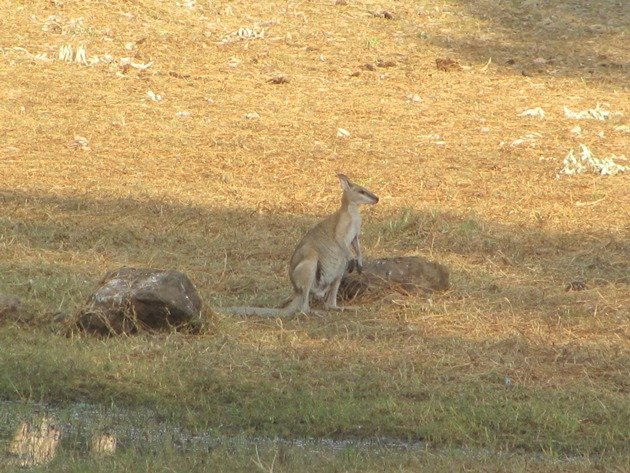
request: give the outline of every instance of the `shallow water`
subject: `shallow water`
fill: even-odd
[[[174,425],[160,418],[159,413],[141,408],[132,410],[116,407],[106,408],[90,404],[80,403],[64,406],[54,406],[36,403],[28,403],[12,401],[0,401],[0,439],[8,442],[22,423],[42,416],[51,417],[56,420],[56,427],[62,431],[62,445],[86,445],[94,433],[107,433],[115,435],[118,447],[129,447],[142,451],[149,451],[166,448],[185,451],[208,450],[221,446],[231,445],[238,446],[287,446],[301,448],[315,452],[320,451],[336,451],[352,448],[373,450],[380,449],[422,450],[427,448],[427,444],[422,442],[406,442],[402,440],[382,437],[363,439],[301,438],[296,439],[231,436],[220,435],[212,430],[194,432]]]
[[[116,407],[106,407],[83,403],[60,406],[14,401],[0,401],[0,458],[5,449],[3,445],[8,445],[23,422],[28,421],[38,421],[43,417],[52,417],[61,433],[61,449],[86,452],[93,434],[107,433],[115,436],[118,449],[131,449],[140,453],[153,453],[167,450],[174,453],[197,452],[207,452],[219,447],[252,449],[261,448],[272,450],[282,448],[295,448],[307,454],[330,453],[353,450],[375,453],[379,451],[421,453],[425,452],[440,453],[440,449],[432,448],[428,443],[415,441],[411,442],[393,438],[381,437],[361,439],[305,438],[288,439],[275,437],[227,436],[212,430],[194,432],[177,426],[165,419],[158,412],[143,408],[132,409]],[[460,448],[455,450],[471,458],[509,458],[516,455],[535,461],[544,459],[544,455],[537,453],[510,452],[481,449]],[[559,463],[574,463],[587,462],[594,459],[578,456],[564,456],[553,458]]]

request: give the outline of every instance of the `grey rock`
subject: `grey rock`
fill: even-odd
[[[6,317],[10,317],[15,318],[18,314],[21,303],[20,299],[16,297],[11,297],[5,296],[0,294],[0,319]]]
[[[433,262],[421,257],[410,256],[406,257],[383,258],[365,261],[361,273],[357,271],[347,272],[340,285],[339,293],[341,300],[350,300],[376,290],[398,290],[411,293],[421,291],[429,292],[438,291],[446,291],[449,287],[449,272],[447,268],[439,263]],[[349,270],[355,265],[351,264]]]
[[[156,330],[174,328],[199,323],[202,302],[193,283],[186,275],[178,271],[172,270],[121,268],[106,275],[95,292],[90,296],[85,306],[79,311],[77,325],[82,329],[88,332],[107,335],[135,333],[142,330]]]

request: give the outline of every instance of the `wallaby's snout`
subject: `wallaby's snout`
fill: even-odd
[[[364,203],[368,205],[373,205],[379,202],[379,197],[371,192],[366,190],[364,191],[366,192],[359,192],[362,196],[367,198],[367,200],[358,203]]]

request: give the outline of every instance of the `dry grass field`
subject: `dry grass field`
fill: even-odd
[[[426,442],[432,453],[373,456],[368,453],[307,461],[324,471],[416,471],[420,468],[485,470],[489,462],[465,455],[471,448],[517,456],[489,461],[497,471],[623,471],[630,462],[630,310],[630,188],[628,175],[560,175],[566,153],[586,145],[597,157],[616,156],[616,163],[628,166],[630,114],[628,34],[630,11],[625,3],[611,0],[348,1],[187,1],[1,0],[0,15],[0,293],[22,299],[20,317],[0,319],[0,399],[70,406],[75,402],[154,409],[160,420],[186,429],[256,437],[366,439],[381,437]],[[335,172],[343,172],[381,197],[379,204],[364,211],[363,244],[365,256],[421,255],[449,266],[453,288],[445,294],[402,296],[358,302],[361,311],[284,319],[228,318],[209,307],[240,304],[274,306],[291,293],[285,266],[300,235],[338,205],[340,191]],[[106,271],[125,265],[181,269],[193,279],[206,303],[207,323],[201,334],[154,334],[105,340],[64,336],[53,321],[54,313],[74,313]],[[233,471],[270,470],[272,453],[262,462],[249,450]],[[607,120],[567,118],[564,107],[576,112],[597,108],[609,112]],[[123,456],[106,464],[108,469],[155,471]],[[76,62],[59,59],[62,46],[84,50]],[[455,65],[442,71],[435,65],[438,58],[453,58]],[[520,116],[536,106],[544,109],[544,117]],[[276,471],[291,471],[293,463],[277,461]],[[0,427],[1,450],[12,425]]]

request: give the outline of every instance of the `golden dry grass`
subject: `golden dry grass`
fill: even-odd
[[[341,170],[381,196],[380,204],[364,213],[364,253],[371,256],[421,254],[451,267],[453,289],[445,295],[409,297],[367,305],[360,313],[284,321],[234,320],[213,315],[211,333],[234,343],[229,353],[263,379],[289,359],[345,377],[366,363],[381,374],[373,389],[394,388],[414,376],[438,390],[443,383],[510,382],[530,390],[595,390],[620,396],[628,390],[629,222],[628,175],[556,177],[567,151],[585,143],[597,156],[628,154],[628,52],[622,47],[629,13],[613,1],[521,2],[360,2],[200,2],[191,10],[170,2],[142,1],[11,2],[0,6],[0,249],[0,291],[21,297],[35,322],[46,325],[50,312],[74,310],[105,271],[123,265],[175,267],[189,274],[209,305],[276,304],[289,294],[285,263],[296,240],[317,218],[334,210],[339,194],[335,173]],[[88,56],[108,54],[154,64],[144,71],[105,64],[90,66],[32,59],[24,50],[54,58],[61,44],[85,45]],[[577,121],[564,118],[563,105],[577,111],[592,108],[600,102],[617,114],[607,121]],[[264,26],[265,37],[221,43],[231,32]],[[434,59],[449,56],[466,66],[463,71],[437,71]],[[521,111],[542,106],[545,119],[519,117]],[[76,134],[88,138],[90,151],[71,146]],[[528,133],[541,134],[533,143],[510,144]],[[575,280],[586,281],[586,291],[564,291]],[[57,27],[42,29],[50,15],[56,15]],[[372,14],[383,9],[394,14],[391,20]],[[157,103],[146,96],[149,89],[164,98]],[[213,340],[211,352],[217,355],[224,347]],[[336,137],[340,127],[351,132],[348,138]],[[392,67],[364,66],[392,60]],[[579,137],[569,131],[578,124],[583,128]],[[269,82],[282,74],[287,83]],[[326,381],[314,375],[313,387]]]

